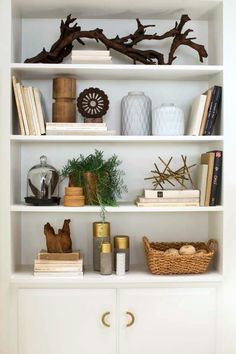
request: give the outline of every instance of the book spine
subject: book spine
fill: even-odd
[[[212,185],[210,201],[210,206],[215,206],[217,205],[220,186],[221,173],[222,165],[222,152],[220,151],[216,151],[215,154],[214,168],[213,172]]]
[[[204,132],[204,135],[210,135],[213,133],[213,129],[215,124],[218,113],[220,103],[221,99],[221,95],[222,89],[220,86],[215,86],[213,90],[212,99],[209,108],[206,124]]]
[[[174,203],[144,203],[136,202],[137,206],[140,207],[192,207],[199,206],[199,202],[187,203],[180,203],[182,202]]]
[[[140,197],[139,199],[138,197],[138,202],[143,203],[158,203],[162,204],[169,203],[180,203],[178,202],[185,203],[199,203],[199,199],[198,197],[190,198],[144,198]]]
[[[23,121],[19,99],[16,86],[17,82],[16,83],[16,78],[14,75],[12,78],[13,88],[15,99],[18,116],[20,129],[20,131],[21,135],[25,135],[25,131]]]
[[[199,190],[144,190],[144,194],[145,198],[179,198],[177,199],[186,198],[199,198],[200,193]]]

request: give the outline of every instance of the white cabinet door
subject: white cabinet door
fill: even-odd
[[[191,354],[211,354],[215,353],[215,326],[216,296],[215,289],[201,288],[173,288],[169,289],[163,288],[157,289],[133,289],[120,291],[120,316],[121,320],[120,329],[120,354]],[[126,324],[131,322],[131,315],[127,315],[126,311],[131,312],[135,318],[134,324],[127,328]]]
[[[19,335],[18,340],[19,354],[91,354],[95,353],[112,354],[116,354],[116,320],[115,315],[116,307],[116,291],[104,289],[66,289],[62,290],[54,289],[24,289],[19,290],[18,305],[18,323]],[[106,311],[111,313],[105,317],[105,322],[111,325],[107,327],[102,324],[102,316]]]

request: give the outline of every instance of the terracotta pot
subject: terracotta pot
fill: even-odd
[[[85,172],[84,175],[85,186],[84,190],[85,194],[85,201],[86,205],[98,205],[99,203],[97,197],[96,176],[94,173],[90,172]]]

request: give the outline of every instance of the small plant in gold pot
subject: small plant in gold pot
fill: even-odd
[[[61,173],[63,177],[69,177],[69,185],[78,186],[83,187],[85,195],[85,203],[88,205],[99,205],[102,207],[107,205],[112,206],[117,205],[117,198],[121,197],[122,193],[128,191],[124,183],[123,178],[124,172],[118,168],[121,163],[115,154],[106,160],[103,155],[103,151],[95,150],[94,154],[91,154],[86,157],[84,155],[80,155],[77,159],[68,160],[67,164],[63,168]]]

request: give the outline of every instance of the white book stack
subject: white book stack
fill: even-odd
[[[108,131],[106,123],[46,123],[46,135],[102,135],[115,135],[115,131]]]
[[[17,81],[15,76],[12,76],[13,89],[14,93],[17,111],[20,130],[21,135],[45,135],[45,119],[41,99],[41,94],[38,88],[30,87],[24,87],[21,83]]]
[[[34,275],[36,276],[67,277],[77,277],[83,275],[83,259],[79,257],[72,257],[77,255],[75,252],[70,254],[65,254],[65,259],[63,256],[63,252],[60,260],[60,254],[49,254],[48,258],[46,253],[42,253],[47,257],[40,257],[41,252],[38,257],[34,262]],[[72,256],[70,260],[70,255]],[[52,256],[55,255],[55,257]]]
[[[138,197],[136,202],[137,206],[142,207],[170,207],[195,206],[199,206],[199,202],[200,194],[199,190],[144,190],[144,197]]]
[[[74,64],[112,64],[112,59],[110,55],[110,51],[108,50],[103,51],[101,50],[72,50],[71,57],[71,63]]]

